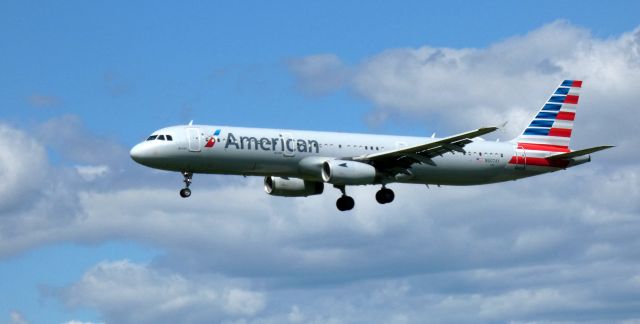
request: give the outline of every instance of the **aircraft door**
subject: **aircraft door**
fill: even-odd
[[[201,150],[201,135],[200,130],[199,128],[189,127],[191,128],[187,128],[188,142],[189,151],[194,152],[200,152]]]
[[[518,146],[515,152],[516,163],[514,168],[518,170],[524,170],[526,165],[526,153],[525,149],[521,146]]]

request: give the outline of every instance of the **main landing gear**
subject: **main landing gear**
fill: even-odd
[[[184,198],[187,198],[191,196],[191,191],[189,187],[192,181],[193,173],[191,172],[183,171],[182,174],[184,178],[183,182],[185,183],[185,188],[181,189],[180,192],[180,196]]]
[[[334,186],[337,188],[342,192],[342,196],[336,201],[336,205],[339,211],[345,211],[353,209],[355,203],[353,198],[347,195],[346,194],[345,187],[346,186],[343,185],[339,186]]]
[[[385,204],[389,203],[393,201],[395,196],[393,191],[392,190],[387,188],[383,185],[383,186],[376,194],[376,201],[381,204]]]
[[[341,211],[345,211],[353,209],[355,204],[354,199],[346,194],[345,187],[344,185],[336,185],[334,186],[342,192],[342,196],[336,201],[336,207]],[[383,186],[376,194],[376,201],[381,204],[385,204],[389,203],[393,201],[395,196],[394,192],[391,189],[387,188],[383,185]]]

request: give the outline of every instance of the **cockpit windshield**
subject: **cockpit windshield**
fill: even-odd
[[[172,141],[173,139],[171,135],[152,135],[148,137],[146,141],[160,140],[164,141],[164,140],[168,141]]]

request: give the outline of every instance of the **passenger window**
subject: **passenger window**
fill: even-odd
[[[172,141],[173,140],[171,135],[166,135],[166,139],[169,141]]]
[[[156,139],[157,135],[152,135],[148,137],[147,141],[151,141]]]
[[[157,140],[161,140],[164,141],[165,139],[164,135],[159,135],[157,138]]]

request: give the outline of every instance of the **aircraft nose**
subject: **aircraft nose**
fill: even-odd
[[[142,143],[135,145],[130,151],[130,155],[133,160],[139,163],[143,164],[144,160],[149,157],[148,153],[143,144],[144,143]]]

